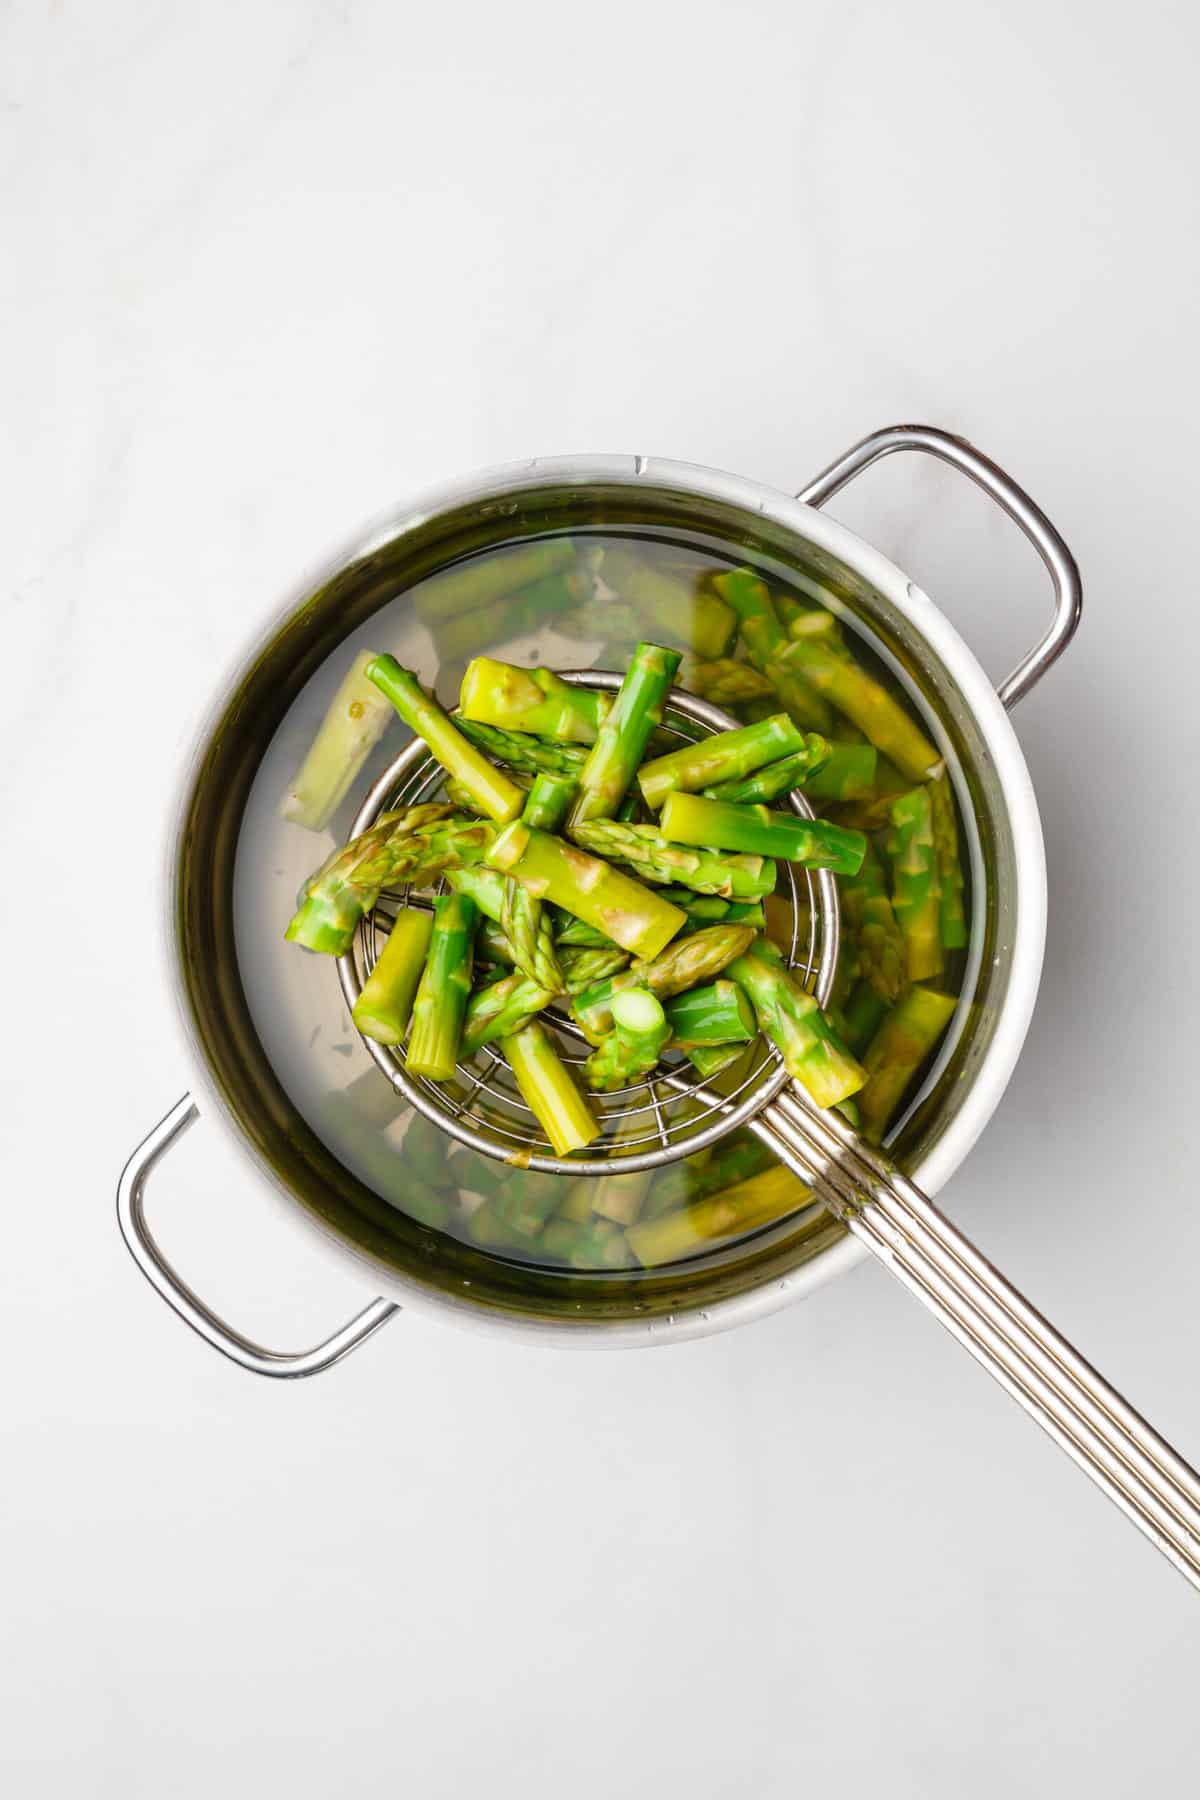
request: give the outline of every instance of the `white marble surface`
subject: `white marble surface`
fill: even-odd
[[[1200,1239],[1192,1135],[1197,1077],[1195,547],[1196,25],[1186,4],[753,1],[721,11],[655,4],[405,7],[340,0],[157,7],[15,2],[0,17],[5,692],[0,737],[6,863],[0,1449],[0,1777],[13,1796],[341,1795],[379,1784],[432,1799],[465,1793],[897,1796],[897,1800],[1189,1790],[1197,1762],[1198,1599],[885,1275],[870,1267],[749,1331],[652,1355],[593,1357],[502,1347],[406,1318],[333,1376],[282,1391],[229,1368],[182,1329],[139,1280],[116,1236],[111,1195],[124,1154],[182,1087],[176,1023],[145,955],[177,752],[232,653],[307,561],[366,515],[428,479],[518,455],[589,448],[661,451],[793,486],[867,428],[912,417],[963,430],[1028,484],[1070,537],[1088,583],[1085,627],[1066,661],[1018,713],[1050,840],[1051,920],[1047,978],[1025,1057],[999,1114],[947,1198],[982,1243],[1184,1450],[1200,1455]],[[201,1124],[161,1175],[153,1205],[163,1240],[202,1291],[268,1342],[305,1343],[354,1307],[359,1291],[247,1192],[237,1162]],[[944,471],[891,464],[837,507],[939,599],[999,675],[1038,628],[1041,574],[1010,528]]]

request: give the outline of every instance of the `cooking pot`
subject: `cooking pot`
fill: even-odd
[[[491,1329],[591,1347],[662,1344],[731,1326],[789,1305],[864,1254],[838,1221],[782,1227],[719,1254],[628,1279],[518,1266],[430,1230],[387,1201],[326,1126],[306,1082],[305,1050],[320,1028],[347,1036],[333,970],[299,973],[294,961],[268,1009],[254,987],[273,952],[266,937],[252,954],[246,922],[258,875],[238,850],[254,822],[255,786],[268,759],[281,755],[281,726],[326,665],[386,605],[415,632],[403,598],[416,584],[462,556],[528,535],[612,525],[716,538],[834,599],[896,676],[953,770],[968,842],[975,913],[967,975],[956,1024],[890,1148],[928,1195],[938,1192],[980,1135],[1008,1083],[1034,1007],[1043,953],[1046,895],[1043,843],[1032,785],[1007,713],[1063,652],[1080,619],[1080,587],[1073,560],[1049,521],[1009,477],[964,441],[934,428],[898,426],[868,436],[793,497],[734,475],[647,456],[544,458],[468,476],[424,494],[367,527],[291,592],[274,624],[232,668],[188,758],[168,848],[166,950],[169,979],[182,1016],[191,1089],[134,1151],[119,1181],[118,1217],[131,1253],[158,1292],[209,1343],[243,1367],[268,1376],[297,1377],[322,1371],[363,1342],[401,1305]],[[279,1354],[255,1345],[214,1314],[171,1267],[150,1232],[143,1205],[149,1171],[203,1110],[243,1150],[246,1171],[381,1295],[327,1341],[302,1354]],[[1047,633],[997,691],[948,619],[892,562],[818,509],[863,468],[897,450],[920,450],[958,468],[988,493],[1031,539],[1050,575],[1055,610]],[[289,986],[304,982],[326,1012],[288,1060],[301,1021],[290,1012]],[[491,649],[483,620],[476,654]]]

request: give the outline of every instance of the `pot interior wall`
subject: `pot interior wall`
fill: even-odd
[[[405,598],[415,586],[448,563],[493,545],[546,534],[613,528],[723,543],[726,553],[831,593],[902,682],[949,757],[968,824],[974,901],[970,975],[956,1024],[919,1102],[902,1124],[895,1146],[907,1167],[916,1168],[961,1109],[1005,1001],[1016,901],[1016,870],[1007,813],[986,746],[949,672],[890,601],[840,560],[748,507],[631,475],[628,481],[527,474],[515,491],[473,498],[387,532],[299,600],[244,671],[198,760],[181,823],[174,902],[176,945],[193,1036],[230,1113],[267,1170],[326,1229],[412,1286],[533,1319],[563,1322],[644,1319],[709,1305],[790,1274],[838,1240],[841,1228],[811,1213],[724,1252],[646,1275],[576,1275],[507,1262],[426,1227],[380,1196],[367,1145],[354,1168],[329,1146],[342,1143],[329,1117],[339,1093],[328,1083],[323,1098],[301,1092],[308,1067],[336,1068],[342,1102],[351,1091],[384,1119],[400,1105],[356,1039],[339,998],[334,968],[280,943],[299,877],[325,854],[330,842],[292,829],[291,867],[272,832],[282,788],[354,647],[373,642],[371,623],[387,608],[386,647],[406,661],[451,701],[459,668],[439,670],[427,635]],[[318,1047],[306,1002],[319,983],[327,1034]],[[530,637],[525,659],[562,660],[545,635]],[[278,954],[289,958],[270,1007],[260,997]],[[489,642],[485,620],[471,654],[512,647]]]

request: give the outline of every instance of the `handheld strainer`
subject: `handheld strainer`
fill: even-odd
[[[458,1141],[512,1166],[573,1176],[630,1173],[684,1159],[742,1126],[759,1138],[804,1184],[795,1216],[825,1208],[861,1241],[951,1332],[1196,1587],[1200,1587],[1200,1477],[1001,1275],[881,1149],[865,1143],[838,1114],[820,1110],[788,1075],[776,1050],[759,1044],[734,1080],[703,1079],[682,1060],[615,1094],[595,1096],[605,1135],[586,1157],[562,1159],[551,1152],[501,1056],[485,1048],[446,1085],[408,1077],[396,1051],[364,1038],[369,1054],[401,1095]],[[834,877],[784,864],[784,900],[791,912],[790,966],[825,1006],[837,965],[840,917]],[[416,738],[375,782],[353,824],[352,836],[369,828],[383,811],[435,797],[444,776],[421,740]],[[354,949],[338,960],[339,976],[347,1004],[353,1008],[389,920],[382,909],[362,923]],[[675,691],[663,725],[682,740],[736,726],[719,708]],[[544,1018],[558,1032],[563,1059],[582,1063],[588,1048],[566,1013],[551,1009]],[[563,672],[563,680],[616,690],[620,675],[590,670]],[[790,805],[801,815],[812,816],[803,795],[793,794]]]

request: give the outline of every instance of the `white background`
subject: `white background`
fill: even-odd
[[[123,1157],[184,1086],[178,1031],[151,954],[161,845],[179,750],[233,654],[309,561],[374,510],[454,471],[520,456],[597,448],[678,455],[793,488],[870,427],[909,418],[962,430],[1030,487],[1075,547],[1087,586],[1084,630],[1016,720],[1043,807],[1052,884],[1047,973],[1026,1053],[995,1121],[946,1196],[955,1216],[1171,1438],[1200,1456],[1196,785],[1197,31],[1190,3],[697,4],[229,4],[11,3],[0,17],[4,653],[0,740],[4,978],[0,1681],[0,1784],[15,1797],[414,1794],[941,1797],[1188,1792],[1196,1780],[1200,1600],[885,1274],[870,1266],[747,1331],[652,1354],[589,1356],[499,1345],[405,1316],[329,1377],[281,1389],[225,1366],[155,1300],[118,1243],[111,1200]],[[151,1208],[165,1244],[202,1292],[263,1340],[292,1348],[323,1334],[365,1296],[271,1210],[203,1120],[157,1178]],[[834,507],[937,598],[999,677],[1038,633],[1048,601],[1040,569],[1014,531],[948,471],[891,462]]]

